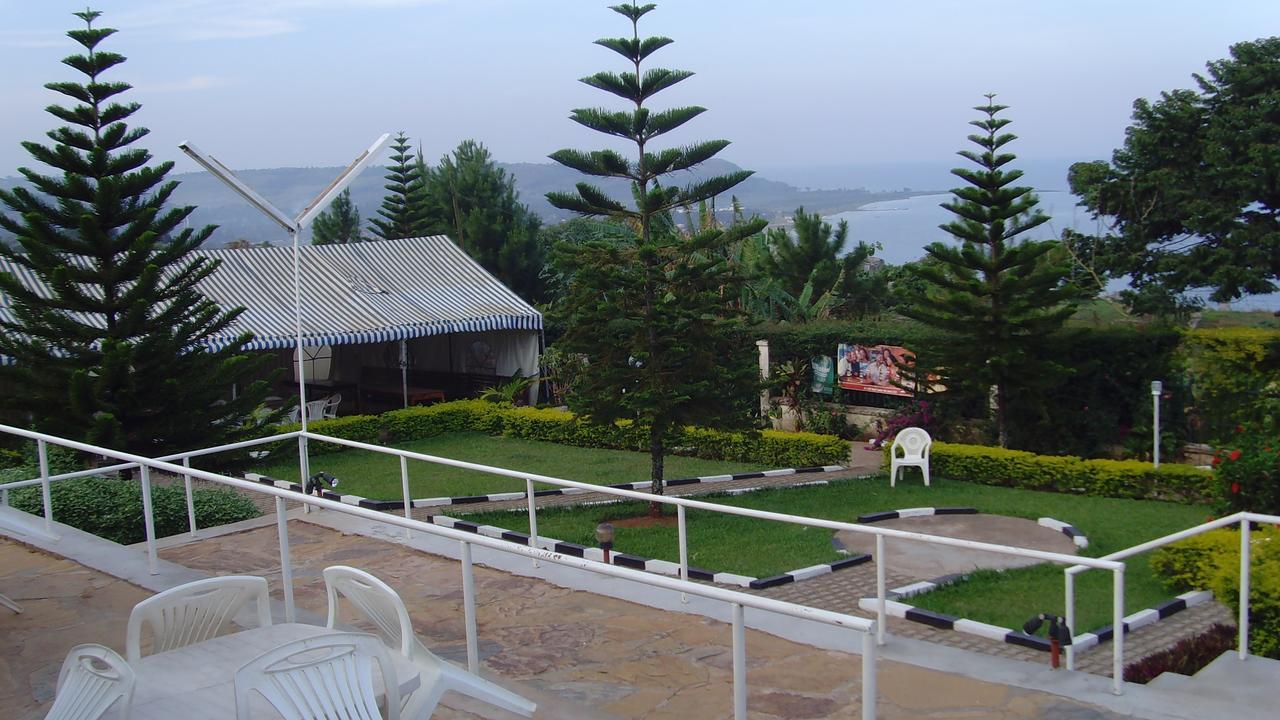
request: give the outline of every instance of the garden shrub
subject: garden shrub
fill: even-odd
[[[933,442],[930,455],[931,470],[935,475],[985,484],[1027,489],[1123,498],[1164,500],[1196,503],[1210,501],[1216,494],[1214,477],[1210,472],[1186,465],[1167,464],[1155,469],[1151,463],[1136,461],[1086,460],[1073,456],[1036,455],[1030,452],[975,445]],[[885,443],[885,456],[887,465],[891,444]]]
[[[312,432],[368,442],[377,442],[380,436],[387,435],[397,441],[412,441],[450,432],[478,432],[585,447],[642,451],[648,449],[648,432],[644,427],[626,420],[608,426],[589,423],[564,410],[505,406],[477,400],[462,400],[393,411],[377,416],[356,416],[310,422]],[[682,430],[670,448],[673,453],[709,459],[756,463],[773,467],[842,464],[850,452],[848,443],[834,436],[766,430],[758,433],[738,433],[691,427]],[[341,446],[312,442],[311,447],[317,452],[336,450]],[[280,427],[282,432],[298,429],[297,424]]]
[[[1269,418],[1262,423],[1239,426],[1233,440],[1218,449],[1212,462],[1218,480],[1219,508],[1225,514],[1243,511],[1280,515],[1280,424]]]
[[[1194,400],[1193,415],[1202,439],[1209,441],[1229,440],[1237,426],[1260,421],[1266,413],[1265,401],[1280,396],[1280,384],[1277,380],[1277,371],[1280,367],[1280,331],[1239,327],[1193,330],[1186,334],[1179,353],[1191,382],[1192,395]]]
[[[1220,623],[1215,623],[1203,632],[1180,641],[1170,647],[1150,655],[1124,667],[1124,678],[1126,682],[1145,684],[1167,671],[1189,676],[1193,675],[1236,645],[1237,629]]]
[[[54,482],[50,488],[54,520],[121,544],[131,544],[145,540],[145,532],[141,488],[138,481],[89,477]],[[202,488],[193,491],[197,525],[202,528],[216,526],[256,517],[261,514],[250,499],[230,489]],[[176,486],[152,486],[152,502],[156,536],[163,537],[187,531],[188,527],[184,487]],[[37,515],[43,514],[43,503],[39,486],[11,491],[11,505],[17,509]]]
[[[1217,599],[1239,612],[1240,538],[1237,530],[1223,529],[1193,537],[1154,551],[1150,565],[1174,590],[1211,589]],[[1264,527],[1250,533],[1251,576],[1249,612],[1250,626],[1250,653],[1280,659],[1280,528]]]

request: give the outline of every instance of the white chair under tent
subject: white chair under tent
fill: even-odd
[[[421,673],[421,687],[405,700],[402,716],[409,720],[425,720],[430,717],[445,692],[451,690],[525,717],[532,717],[536,709],[535,703],[492,682],[460,668],[438,657],[423,645],[415,635],[406,607],[397,593],[383,581],[364,571],[346,566],[330,566],[323,571],[328,597],[327,627],[334,628],[338,621],[339,600],[344,597],[360,614],[377,628],[377,633],[390,648],[401,653],[418,667]]]

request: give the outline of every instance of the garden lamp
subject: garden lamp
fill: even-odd
[[[612,548],[615,535],[615,530],[613,524],[604,522],[597,525],[595,532],[595,537],[603,552],[603,562],[610,563],[610,552]]]
[[[1159,452],[1160,448],[1160,401],[1163,390],[1163,386],[1162,381],[1158,380],[1151,381],[1151,392],[1153,399],[1153,463],[1154,467],[1158,468],[1160,464]]]
[[[317,497],[323,497],[324,489],[326,485],[331,489],[337,488],[340,480],[327,472],[321,471],[310,476],[307,480],[304,486],[304,493],[309,495],[314,492]]]
[[[1022,630],[1028,635],[1035,635],[1044,623],[1048,622],[1048,629],[1047,633],[1050,644],[1050,663],[1052,669],[1058,669],[1060,664],[1060,654],[1061,648],[1072,644],[1072,633],[1063,618],[1049,613],[1041,613],[1025,622]]]

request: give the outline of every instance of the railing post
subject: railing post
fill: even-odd
[[[687,538],[686,509],[684,505],[680,504],[675,507],[677,507],[678,534],[678,541],[680,572],[680,576],[681,580],[688,581],[688,551]],[[681,593],[682,602],[687,603],[688,599],[687,593]]]
[[[734,720],[747,720],[747,696],[744,609],[741,604],[735,603],[731,606],[733,610],[732,619],[733,694],[734,702]]]
[[[1073,637],[1077,635],[1075,623],[1075,575],[1068,567],[1064,572],[1065,610],[1065,622]],[[1074,670],[1074,641],[1072,645],[1067,645],[1065,649],[1066,665],[1067,670]]]
[[[193,537],[197,537],[197,524],[193,496],[192,476],[188,473],[184,475],[184,482],[187,512],[189,524],[189,534]],[[190,468],[190,456],[183,456],[182,461],[184,468]]]
[[[140,470],[145,532],[148,558],[149,574],[157,575],[157,551],[155,541],[155,531],[149,466],[143,465]]]
[[[281,578],[285,608],[286,621],[290,623],[295,622],[296,617],[293,588],[293,579],[287,523],[287,513],[285,500],[277,495],[275,502],[281,562]]]
[[[40,438],[37,442],[38,448],[38,459],[41,477],[42,498],[46,533],[52,534],[53,528],[53,516],[49,474],[49,468],[47,448],[47,442]]]
[[[534,483],[532,479],[526,478],[526,495],[527,499],[530,534],[530,547],[535,549],[538,548],[538,532]],[[532,561],[534,567],[540,567],[536,558]]]
[[[876,716],[877,688],[877,639],[871,632],[862,632],[862,720],[875,720]]]
[[[876,568],[877,602],[876,640],[879,645],[884,645],[886,641],[887,611],[886,569],[887,561],[884,534],[876,533],[875,538],[875,555],[874,560]]]
[[[404,509],[403,515],[407,519],[412,519],[411,515],[412,501],[410,495],[408,468],[406,455],[399,456],[401,474]],[[412,536],[412,531],[405,527],[405,536],[406,540],[410,540]]]
[[[1123,566],[1113,571],[1113,693],[1117,695],[1123,695],[1124,674],[1124,646],[1125,636],[1124,627],[1125,585],[1125,570]]]
[[[464,618],[467,650],[467,662],[468,670],[473,674],[479,672],[478,644],[473,568],[470,542],[461,541],[461,558],[463,581]]]
[[[1249,605],[1251,578],[1251,531],[1250,522],[1242,517],[1240,528],[1240,585],[1238,625],[1239,629],[1239,638],[1238,657],[1242,661],[1248,657],[1249,623]]]

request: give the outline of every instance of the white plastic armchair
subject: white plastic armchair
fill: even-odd
[[[929,458],[932,441],[930,436],[923,428],[909,427],[898,432],[891,447],[891,487],[895,486],[899,469],[905,467],[920,467],[923,473],[924,485],[930,486]],[[902,452],[901,458],[899,454],[900,448]]]
[[[336,628],[339,598],[346,598],[361,615],[376,626],[378,634],[389,647],[400,652],[417,666],[421,674],[421,687],[406,699],[403,716],[410,720],[423,720],[430,718],[444,692],[452,690],[525,717],[532,717],[536,708],[535,703],[492,682],[455,666],[432,653],[416,637],[407,610],[398,594],[387,584],[367,572],[346,566],[330,566],[323,571],[328,597],[327,627]]]
[[[133,670],[121,656],[109,648],[95,644],[83,644],[71,649],[65,659],[58,678],[56,698],[45,720],[97,720],[119,701],[117,718],[130,718],[135,678]]]
[[[336,418],[338,408],[342,400],[342,394],[336,393],[327,398],[322,410],[321,417],[327,419]]]
[[[141,637],[144,624],[150,627],[154,638],[153,653],[160,653],[204,641],[221,634],[241,609],[256,600],[257,623],[262,627],[271,626],[270,603],[267,580],[253,576],[226,576],[192,582],[162,592],[137,604],[131,613],[126,632],[126,655],[130,663],[141,659]]]
[[[260,693],[285,720],[383,720],[373,682],[374,663],[378,666],[386,699],[385,720],[399,720],[401,703],[398,678],[388,650],[377,636],[363,633],[335,633],[296,640],[269,651],[248,662],[236,672],[234,682],[237,720],[250,720],[250,699],[254,692]]]

